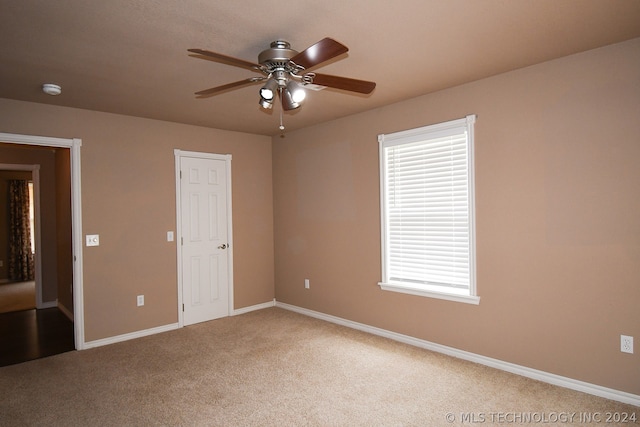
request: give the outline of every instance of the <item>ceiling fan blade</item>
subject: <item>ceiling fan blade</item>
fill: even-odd
[[[261,66],[258,64],[221,54],[201,49],[188,49],[188,51],[196,55],[189,55],[200,59],[205,59],[217,62],[252,70],[253,71],[261,71]]]
[[[292,62],[307,69],[329,60],[342,54],[348,52],[348,48],[340,43],[330,38],[325,38],[318,42],[291,58]]]
[[[205,98],[233,89],[239,88],[245,86],[264,80],[264,78],[258,77],[254,77],[252,78],[246,79],[216,87],[205,90],[200,91],[195,93],[197,95],[196,98]]]
[[[312,83],[317,85],[340,89],[365,94],[369,94],[376,88],[376,83],[368,81],[354,79],[324,74],[314,73],[309,73],[310,76],[313,76]]]

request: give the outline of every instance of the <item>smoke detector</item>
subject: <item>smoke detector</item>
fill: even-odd
[[[49,95],[55,96],[60,94],[61,92],[61,88],[59,85],[53,84],[43,84],[42,88],[43,92]]]

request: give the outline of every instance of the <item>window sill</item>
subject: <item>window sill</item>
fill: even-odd
[[[440,299],[471,304],[479,305],[480,297],[471,295],[439,292],[426,290],[421,288],[393,283],[381,283],[378,283],[382,290],[403,293],[425,297]]]

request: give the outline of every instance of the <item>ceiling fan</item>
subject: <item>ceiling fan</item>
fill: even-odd
[[[328,87],[364,94],[370,94],[374,89],[377,83],[366,81],[312,72],[308,70],[347,52],[348,48],[342,44],[330,38],[325,38],[300,52],[293,50],[288,42],[283,40],[276,40],[270,44],[270,48],[261,52],[258,57],[258,64],[202,49],[188,49],[192,57],[209,60],[250,70],[264,74],[262,76],[249,78],[209,89],[196,92],[197,98],[206,98],[230,90],[257,83],[264,82],[263,86],[260,90],[260,98],[259,103],[262,108],[271,109],[277,94],[280,98],[283,110],[293,110],[300,106],[305,97],[304,88],[322,89]]]

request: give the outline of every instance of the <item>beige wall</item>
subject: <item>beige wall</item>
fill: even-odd
[[[274,298],[273,225],[271,158],[271,140],[266,137],[82,110],[0,99],[0,128],[2,132],[70,138],[81,138],[82,206],[83,234],[100,234],[100,247],[83,247],[84,276],[85,340],[91,341],[178,322],[176,242],[166,242],[166,232],[176,228],[174,149],[217,153],[232,154],[232,191],[234,239],[234,287],[235,309],[270,301]],[[145,307],[136,308],[136,297],[145,294]]]
[[[277,300],[524,366],[640,395],[640,349],[633,355],[620,353],[620,334],[632,335],[640,341],[640,142],[640,38],[636,40],[538,65],[291,133],[273,139],[276,296]],[[377,135],[464,117],[476,113],[477,284],[481,300],[479,306],[382,291],[377,284],[380,279],[380,230],[378,153]],[[311,288],[304,290],[303,279],[310,278]]]

